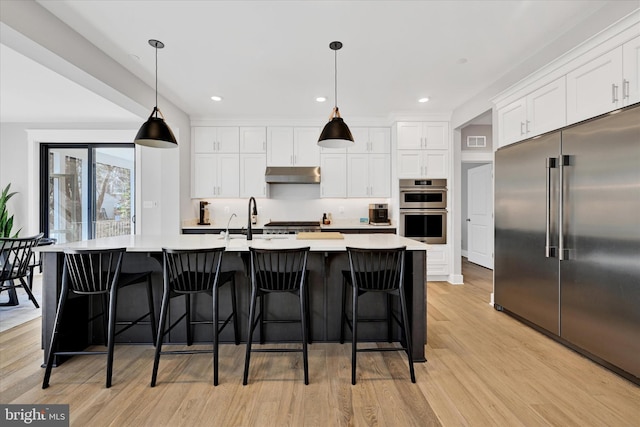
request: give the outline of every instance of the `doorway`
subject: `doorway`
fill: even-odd
[[[40,169],[40,229],[49,237],[57,239],[58,244],[97,238],[131,234],[135,234],[135,150],[133,144],[41,144]]]
[[[493,218],[493,163],[471,167],[467,172],[467,212],[465,220],[467,227],[467,255],[468,261],[493,270],[494,227]]]

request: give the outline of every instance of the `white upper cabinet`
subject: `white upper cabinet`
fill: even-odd
[[[623,74],[622,101],[624,106],[630,105],[635,103],[640,102],[640,35],[632,40],[623,45]]]
[[[448,122],[398,122],[397,127],[398,149],[442,149],[444,150],[449,148],[449,126]]]
[[[194,153],[238,153],[240,140],[238,127],[193,127],[194,137]]]
[[[596,116],[615,109],[621,107],[622,63],[622,46],[600,56],[567,74],[567,118],[569,123],[573,123]]]
[[[315,127],[267,127],[267,166],[320,166],[320,149],[317,144],[317,140],[319,135],[319,129]]]
[[[398,178],[449,178],[449,152],[442,150],[399,150],[397,154],[398,158]]]
[[[345,153],[323,153],[321,156],[321,176],[320,193],[321,197],[326,198],[334,197],[337,198],[343,198],[347,196],[347,166]]]
[[[239,155],[234,153],[210,154],[200,153],[195,155],[194,160],[194,181],[192,187],[192,197],[197,198],[230,198],[239,196]]]
[[[364,153],[390,153],[390,128],[377,128],[355,127],[350,129],[354,138],[354,145],[346,150],[349,154]]]
[[[562,127],[566,124],[566,117],[565,78],[564,76],[536,90],[525,97],[521,98],[498,110],[499,140],[500,147],[506,145]]]
[[[266,158],[266,154],[256,153],[244,153],[240,155],[240,167],[239,194],[241,198],[256,197],[266,197],[266,184],[265,180]]]
[[[640,101],[640,36],[637,36],[624,44],[590,61],[567,74],[567,118],[569,123],[573,123],[599,115]]]
[[[266,127],[240,127],[240,153],[266,153]]]

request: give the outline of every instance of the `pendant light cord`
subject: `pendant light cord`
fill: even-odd
[[[155,108],[156,112],[155,116],[157,117],[158,93],[158,47],[156,44],[155,49]]]
[[[334,50],[334,91],[335,109],[337,110],[337,61],[337,50]]]

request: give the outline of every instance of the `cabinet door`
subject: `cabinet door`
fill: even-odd
[[[239,127],[217,127],[217,138],[216,151],[219,153],[239,153]]]
[[[448,164],[448,153],[441,151],[433,151],[429,150],[424,152],[424,161],[425,177],[430,178],[448,178],[448,173],[449,169]]]
[[[365,154],[347,154],[347,160],[348,164],[347,167],[348,171],[347,194],[348,197],[365,197],[369,196],[369,166],[368,161],[369,155]]]
[[[397,154],[398,162],[398,170],[397,174],[399,178],[417,178],[424,177],[423,171],[424,171],[422,156],[422,150],[398,150]]]
[[[390,153],[391,143],[390,128],[369,128],[369,153]]]
[[[194,173],[192,187],[192,198],[200,198],[215,197],[215,187],[217,184],[216,163],[215,154],[207,154],[199,153],[194,155]]]
[[[524,98],[516,101],[498,110],[499,142],[500,147],[504,146],[525,138],[526,106],[526,101]]]
[[[293,166],[293,141],[294,135],[292,127],[269,127],[267,130],[267,166]]]
[[[419,149],[424,148],[422,131],[423,129],[423,122],[398,122],[397,127],[398,149]]]
[[[240,153],[266,153],[266,127],[240,127]]]
[[[370,145],[369,132],[369,128],[363,127],[354,127],[349,129],[354,137],[354,145],[350,147],[346,150],[349,154],[368,153]]]
[[[265,180],[266,158],[266,154],[255,153],[253,154],[240,154],[240,187],[239,194],[241,198],[256,197],[266,197],[266,184]]]
[[[296,166],[320,166],[320,148],[317,143],[320,133],[320,129],[315,127],[303,128],[294,128],[294,133],[293,164]]]
[[[215,152],[216,143],[217,135],[217,131],[215,127],[193,127],[194,153],[211,153]]]
[[[227,154],[219,154],[215,156],[217,160],[216,164],[217,182],[216,197],[225,198],[239,197],[239,154],[225,153]]]
[[[369,196],[374,197],[390,197],[390,187],[391,183],[390,168],[390,154],[369,154],[369,188],[370,186]]]
[[[428,122],[424,124],[423,134],[425,139],[425,144],[424,148],[431,149],[449,149],[449,138],[448,123],[444,122]]]
[[[527,121],[525,127],[527,133],[527,137],[532,137],[556,129],[558,129],[566,125],[566,92],[565,77],[563,76],[555,81],[546,85],[527,96]]]
[[[620,75],[622,77],[622,47],[619,47],[589,62],[567,74],[567,120],[570,124],[611,111],[621,106],[622,92]]]
[[[623,83],[622,101],[624,106],[640,102],[640,35],[623,45]]]
[[[320,187],[321,193],[321,197],[347,197],[347,156],[343,153],[336,153],[334,154],[325,154],[321,155],[321,182]]]

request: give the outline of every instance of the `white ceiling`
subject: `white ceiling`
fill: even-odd
[[[329,115],[334,99],[334,52],[327,47],[332,40],[341,40],[345,45],[338,53],[338,103],[344,118],[371,118],[402,114],[449,113],[550,45],[572,27],[612,3],[604,1],[274,1],[38,1],[41,5],[149,85],[154,85],[154,50],[146,41],[152,37],[163,41],[167,47],[159,51],[159,92],[194,119],[317,118],[321,124]],[[94,120],[93,115],[115,121],[131,121],[132,116],[114,104],[96,97],[61,77],[41,70],[17,53],[2,46],[2,121],[33,121],[55,110],[54,119]],[[210,95],[221,95],[225,100],[214,104]],[[321,95],[329,99],[323,104],[316,103],[314,98]],[[416,99],[427,96],[432,100],[425,104],[418,104]],[[593,28],[594,35],[603,28]]]

